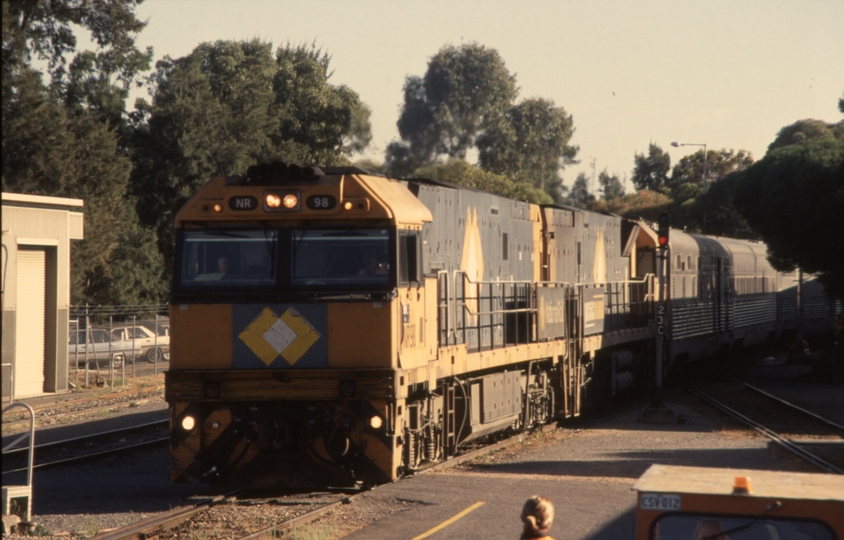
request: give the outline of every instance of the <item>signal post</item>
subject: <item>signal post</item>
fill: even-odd
[[[677,422],[677,416],[673,411],[666,407],[663,401],[662,384],[665,348],[665,342],[667,338],[666,269],[666,262],[668,258],[670,219],[669,215],[663,211],[658,218],[657,238],[658,242],[657,265],[658,296],[656,307],[656,324],[657,330],[654,367],[654,397],[650,405],[641,411],[639,418],[640,422],[665,424]]]

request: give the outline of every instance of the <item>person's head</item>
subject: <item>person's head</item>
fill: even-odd
[[[230,259],[226,256],[221,256],[218,260],[218,269],[220,273],[225,274],[229,273],[231,268]]]
[[[716,540],[727,540],[727,536],[723,534],[724,531],[716,521],[709,519],[703,519],[698,525],[693,534],[693,540],[701,540],[705,539]]]
[[[545,536],[552,525],[554,517],[554,508],[552,503],[546,498],[539,496],[533,496],[526,501],[521,514],[521,518],[524,527],[522,538],[532,538]]]

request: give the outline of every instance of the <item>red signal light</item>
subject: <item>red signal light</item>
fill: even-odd
[[[658,229],[657,233],[658,239],[658,243],[660,248],[668,248],[669,239],[670,219],[668,213],[664,212],[659,215],[658,220]]]

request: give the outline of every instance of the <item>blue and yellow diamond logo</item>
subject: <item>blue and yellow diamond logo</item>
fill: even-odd
[[[284,314],[279,317],[269,308],[265,308],[262,312],[244,331],[239,334],[239,337],[268,367],[280,354],[292,367],[321,336],[298,311],[291,307]]]

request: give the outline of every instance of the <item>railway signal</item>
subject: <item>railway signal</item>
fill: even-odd
[[[658,229],[657,233],[659,248],[665,249],[668,247],[670,222],[669,213],[664,212],[659,215],[658,220]]]

